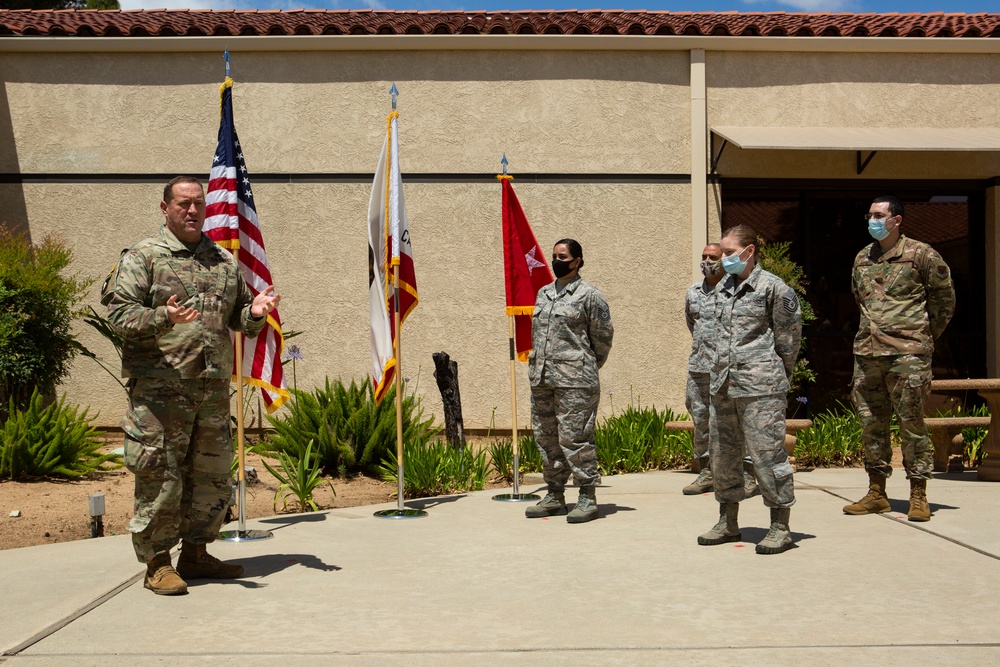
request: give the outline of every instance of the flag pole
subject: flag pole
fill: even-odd
[[[238,470],[237,474],[238,486],[238,531],[241,536],[246,533],[246,514],[245,509],[246,493],[244,432],[242,358],[242,348],[243,336],[241,332],[236,332],[234,341],[235,347],[235,362],[237,373],[237,448]]]
[[[395,343],[396,367],[395,379],[396,389],[395,401],[396,411],[396,427],[398,499],[397,512],[401,513],[405,512],[404,501],[404,466],[402,412],[401,336],[400,297],[399,272],[399,264],[393,268],[393,279],[395,296],[394,303],[394,326],[397,333]]]
[[[220,531],[219,540],[234,542],[263,540],[273,537],[273,533],[265,530],[246,530],[246,498],[245,453],[244,438],[245,434],[244,413],[242,364],[243,350],[243,332],[236,331],[234,338],[234,356],[237,388],[236,390],[238,407],[237,412],[237,490],[238,518],[236,531]],[[223,57],[226,64],[226,79],[230,78],[231,57],[226,47]],[[239,266],[239,246],[232,248],[232,254],[237,266]]]
[[[393,349],[395,360],[396,410],[397,458],[397,508],[393,510],[382,510],[374,513],[374,516],[382,518],[417,518],[427,516],[427,512],[419,509],[412,509],[404,507],[404,459],[403,446],[401,344],[402,332],[401,327],[400,264],[393,262],[394,327],[395,335],[393,343]],[[394,156],[392,148],[395,137],[391,136],[391,120],[394,116],[390,114],[390,131],[387,162],[386,184],[387,190],[393,186],[393,173],[398,169],[398,165],[392,163]],[[396,113],[398,91],[394,82],[389,91],[392,97],[392,111]],[[386,216],[392,216],[387,205],[385,212]],[[402,239],[396,239],[393,243],[401,243]],[[386,257],[387,261],[392,263],[392,257]],[[398,234],[398,228],[391,233]]]
[[[508,315],[509,325],[510,376],[511,398],[512,432],[512,460],[513,494],[500,494],[493,496],[493,500],[512,502],[520,502],[537,500],[541,497],[536,494],[520,494],[519,489],[520,473],[518,427],[517,422],[516,373],[517,354],[516,350],[515,315]],[[504,153],[501,161],[503,172],[502,176],[508,178],[507,169],[508,161]]]

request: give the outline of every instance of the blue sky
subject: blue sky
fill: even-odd
[[[334,9],[357,9],[368,8],[406,10],[488,10],[492,11],[534,9],[636,9],[682,11],[735,11],[748,12],[771,11],[846,12],[929,12],[1000,13],[1000,0],[695,0],[609,0],[603,3],[592,0],[119,0],[122,9],[155,8],[267,9],[321,8]]]

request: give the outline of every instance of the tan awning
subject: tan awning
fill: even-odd
[[[896,151],[1000,151],[1000,128],[872,128],[850,127],[746,127],[724,126],[711,128],[713,133],[742,149]]]

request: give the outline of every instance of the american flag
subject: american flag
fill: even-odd
[[[271,285],[272,281],[243,152],[233,123],[232,89],[233,81],[228,76],[221,87],[221,119],[216,150],[206,196],[207,206],[204,232],[218,244],[230,250],[236,257],[244,279],[254,297]],[[268,413],[273,413],[290,397],[284,381],[281,357],[284,343],[278,309],[268,313],[267,324],[257,337],[244,346],[242,376],[243,382],[260,388]],[[234,378],[236,372],[234,359]]]

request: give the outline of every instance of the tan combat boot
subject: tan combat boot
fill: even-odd
[[[709,460],[705,458],[700,471],[694,482],[682,488],[683,495],[697,495],[708,492],[713,491],[713,478]]]
[[[206,545],[184,541],[177,566],[178,573],[186,579],[210,578],[215,579],[230,579],[240,577],[244,571],[243,566],[237,564],[225,563],[207,553]]]
[[[540,518],[567,514],[564,491],[564,487],[549,486],[547,494],[540,502],[526,508],[525,515],[528,518]]]
[[[790,508],[770,508],[771,522],[769,532],[761,542],[757,544],[755,550],[757,554],[771,555],[783,553],[792,547],[793,543],[789,527]]]
[[[596,501],[596,487],[592,485],[580,487],[578,501],[575,507],[571,510],[567,516],[567,523],[584,523],[598,518],[598,507]]]
[[[911,490],[908,515],[908,521],[921,522],[929,521],[931,517],[929,506],[926,495],[926,484],[927,480],[912,478],[910,480]]]
[[[157,555],[147,563],[147,571],[143,586],[158,595],[178,595],[187,593],[187,585],[181,578],[171,564],[169,551]]]
[[[711,530],[697,538],[698,544],[703,546],[716,545],[739,541],[741,537],[737,519],[739,507],[739,503],[720,503],[720,517],[718,522]]]
[[[855,503],[849,504],[843,508],[844,513],[851,515],[861,515],[888,512],[891,508],[885,489],[887,480],[885,476],[875,473],[869,473],[869,478],[870,484],[868,493],[861,499]]]

